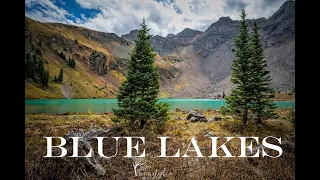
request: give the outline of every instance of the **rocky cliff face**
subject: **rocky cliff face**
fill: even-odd
[[[295,5],[294,1],[286,1],[277,12],[268,19],[262,18],[257,19],[261,37],[264,48],[265,57],[268,64],[268,68],[271,72],[274,86],[277,91],[286,92],[294,89],[295,83],[294,78],[295,80]],[[230,68],[234,55],[231,50],[234,37],[235,37],[238,32],[237,27],[240,22],[231,20],[229,17],[221,17],[218,21],[209,26],[209,28],[200,35],[192,44],[198,56],[200,63],[200,69],[204,74],[206,76],[210,78],[212,83],[221,85],[216,85],[215,90],[220,93],[223,90],[230,90],[231,86],[221,82],[230,77]],[[249,20],[250,28],[252,28],[253,20]]]
[[[221,17],[218,21],[213,23],[203,32],[198,31],[187,28],[175,35],[170,33],[165,37],[157,36],[153,37],[152,44],[156,52],[163,56],[174,57],[178,57],[181,61],[174,61],[176,67],[182,71],[181,75],[179,79],[185,79],[186,82],[183,88],[176,88],[182,83],[178,81],[169,88],[170,94],[174,97],[211,97],[217,94],[221,94],[224,90],[227,94],[230,90],[232,85],[229,81],[231,65],[234,55],[231,50],[233,47],[233,41],[238,32],[238,26],[239,22],[228,17]],[[267,19],[263,17],[256,20],[260,29],[260,33],[264,50],[264,52],[273,81],[273,85],[278,92],[289,92],[293,90],[295,86],[295,1],[286,1],[280,8],[280,9]],[[249,19],[249,28],[252,28],[254,19]],[[192,79],[197,79],[193,84]]]
[[[134,42],[135,39],[136,41],[138,33],[139,30],[133,30],[131,31],[127,34],[122,35],[121,37],[129,41]]]
[[[194,39],[198,37],[197,36],[201,34],[203,32],[196,30],[194,30],[189,28],[185,28],[185,29],[176,35],[167,36],[166,38],[171,40],[172,39],[176,40],[179,44],[185,47],[191,44]]]
[[[159,54],[161,56],[166,56],[172,54],[179,54],[179,53],[182,49],[184,47],[188,46],[198,35],[202,33],[201,31],[195,30],[189,28],[185,28],[185,29],[176,35],[172,34],[169,34],[165,37],[164,37],[157,35],[152,37],[151,39],[151,43],[153,47],[155,52]],[[130,33],[120,36],[127,40],[133,42],[137,37],[138,30],[132,30]]]

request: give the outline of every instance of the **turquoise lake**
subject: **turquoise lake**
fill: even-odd
[[[42,99],[40,100],[25,100],[25,114],[31,114],[33,113],[38,114],[42,113],[47,114],[59,114],[67,112],[88,112],[88,111],[101,113],[106,112],[111,112],[113,108],[117,108],[117,99]],[[212,109],[219,109],[223,105],[225,105],[225,100],[209,99],[160,99],[159,102],[166,102],[170,105],[170,109],[173,110],[176,108],[180,108],[182,110],[192,110],[199,109],[205,110],[209,108]],[[279,108],[286,108],[290,106],[295,109],[295,101],[275,101],[276,106]]]

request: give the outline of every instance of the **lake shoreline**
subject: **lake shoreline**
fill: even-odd
[[[34,100],[25,100],[25,114],[61,114],[69,112],[76,113],[96,112],[101,113],[110,112],[118,108],[117,103],[117,99],[38,99]],[[227,103],[225,100],[215,99],[187,99],[167,98],[163,98],[158,100],[158,102],[165,102],[169,104],[169,108],[172,110],[178,109],[187,111],[194,110],[205,110],[209,109],[214,110],[218,110]],[[279,108],[286,108],[290,107],[295,108],[295,101],[274,101],[278,109]]]

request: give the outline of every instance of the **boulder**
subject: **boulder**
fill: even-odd
[[[207,137],[215,137],[216,135],[210,132],[206,132],[204,136]]]
[[[208,122],[208,120],[204,118],[200,118],[199,121],[200,122]]]
[[[192,116],[189,120],[192,122],[197,122],[197,118]]]
[[[206,122],[208,121],[206,117],[200,112],[192,110],[191,110],[186,118],[188,120],[192,122],[198,122],[198,121],[202,122]]]
[[[221,116],[215,116],[214,119],[215,121],[219,121],[223,119],[222,118]]]

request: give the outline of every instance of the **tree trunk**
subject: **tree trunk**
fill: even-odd
[[[243,119],[242,122],[243,120],[243,125],[246,126],[248,117],[248,111],[246,108],[245,111],[243,115]]]

